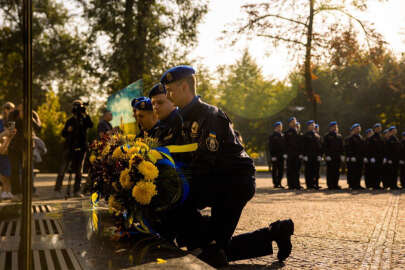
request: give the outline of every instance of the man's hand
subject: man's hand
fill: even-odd
[[[352,157],[351,160],[351,162],[356,162],[357,161],[356,157]]]
[[[317,161],[320,162],[322,161],[322,157],[321,156],[317,156]]]
[[[306,163],[308,161],[308,157],[307,156],[303,156],[303,159]]]
[[[364,163],[368,163],[368,159],[366,158],[364,158],[363,161]]]
[[[71,126],[70,125],[67,129],[68,132],[72,132],[73,131],[73,127]]]
[[[401,160],[399,161],[400,165],[404,165],[405,163],[405,161],[403,160]]]
[[[270,159],[274,162],[277,161],[277,157],[273,157]]]
[[[371,158],[370,161],[371,163],[375,163],[376,162],[375,158]]]
[[[289,157],[287,156],[289,155],[285,154],[283,156],[284,159],[287,159]]]
[[[330,162],[332,159],[330,156],[326,156],[326,161]]]

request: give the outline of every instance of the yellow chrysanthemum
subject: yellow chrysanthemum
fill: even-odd
[[[158,160],[159,160],[163,158],[161,154],[157,151],[156,150],[152,150],[150,151],[149,151],[147,155],[148,157],[152,163],[156,163],[157,161]]]
[[[118,147],[113,151],[112,158],[115,159],[126,159],[130,157],[128,154],[128,150],[129,150],[127,146]]]
[[[132,155],[130,160],[129,163],[129,165],[130,169],[133,165],[133,164],[137,164],[136,165],[140,163],[143,159],[142,155],[136,153]]]
[[[128,155],[131,156],[134,154],[139,152],[139,147],[133,146],[132,147],[128,149]]]
[[[143,205],[146,205],[150,203],[153,196],[157,195],[156,186],[154,183],[150,182],[143,181],[139,181],[134,187],[132,191],[132,195],[135,199],[138,202]]]
[[[90,163],[94,163],[96,160],[96,156],[95,155],[91,155],[89,159]]]
[[[130,170],[131,169],[126,169],[122,171],[121,170],[120,178],[120,182],[123,188],[128,189],[129,189],[133,186],[132,185],[131,179],[129,174]]]
[[[148,161],[142,161],[137,167],[137,168],[141,174],[145,177],[146,180],[153,180],[157,178],[159,174],[159,171],[156,166],[152,163]]]

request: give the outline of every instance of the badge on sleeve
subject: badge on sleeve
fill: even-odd
[[[216,152],[217,151],[219,147],[219,143],[216,137],[216,133],[211,131],[207,139],[206,140],[207,149],[212,152]]]
[[[194,138],[199,136],[199,131],[198,133],[199,127],[199,125],[197,121],[194,121],[191,126],[191,137],[193,137]]]

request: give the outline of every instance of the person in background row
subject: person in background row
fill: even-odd
[[[386,128],[383,132],[384,148],[383,154],[382,169],[383,172],[382,177],[383,187],[384,189],[388,189],[390,187],[390,183],[389,179],[390,175],[390,167],[388,163],[387,162],[387,158],[386,158],[388,154],[387,155],[388,147],[388,140],[390,136],[389,130],[387,129]]]
[[[22,173],[23,153],[24,149],[24,142],[23,121],[24,113],[22,104],[19,104],[14,111],[10,113],[8,121],[12,121],[16,123],[15,124],[16,133],[11,142],[9,146],[8,156],[10,160],[11,166],[11,188],[13,194],[22,194],[22,181],[21,177]],[[32,128],[33,126],[32,134],[34,135],[40,131],[41,127],[41,122],[38,114],[34,111],[32,111]]]
[[[159,145],[173,145],[177,143],[182,134],[183,124],[183,119],[178,110],[171,100],[170,101],[166,95],[166,90],[163,84],[157,83],[151,90],[149,94],[153,108],[154,113],[158,116],[159,122],[158,129],[155,136],[159,141]]]
[[[368,176],[370,188],[371,187],[374,189],[380,189],[381,182],[383,181],[384,172],[383,168],[384,150],[385,152],[384,139],[382,136],[382,126],[379,122],[374,125],[374,131],[372,136],[366,140],[366,144],[367,152],[367,156],[369,163],[368,167],[369,171],[369,176]]]
[[[315,124],[314,120],[307,121],[307,132],[303,136],[303,160],[305,163],[305,180],[307,189],[313,189],[317,188],[315,185],[315,181],[317,177],[316,169],[319,168],[316,163],[321,161],[322,149],[321,139],[318,133],[315,132]]]
[[[401,142],[400,140],[401,146],[401,151],[399,164],[400,170],[400,175],[401,189],[405,189],[405,132],[402,132],[401,137]]]
[[[388,129],[389,137],[386,144],[386,161],[388,170],[388,174],[387,178],[388,186],[391,189],[398,189],[397,183],[398,177],[399,162],[401,153],[400,154],[401,149],[400,142],[396,135],[397,133],[397,128],[394,126],[392,126]]]
[[[10,114],[14,111],[15,107],[15,105],[11,102],[6,102],[2,107],[2,111],[0,121],[0,132],[1,132],[6,128],[4,127],[8,127],[8,122]]]
[[[327,171],[326,176],[328,189],[336,189],[340,190],[342,188],[338,184],[340,176],[340,172],[341,162],[344,162],[345,157],[344,156],[344,144],[342,135],[339,132],[338,123],[335,121],[331,121],[328,126],[330,131],[324,136],[323,143],[323,151],[325,154],[325,158],[327,167]]]
[[[289,189],[302,189],[299,181],[300,175],[300,169],[301,163],[300,159],[301,153],[301,137],[297,130],[298,130],[297,121],[295,117],[289,117],[288,124],[289,128],[285,131],[284,136],[285,140],[286,152],[284,157],[287,161],[287,183]]]
[[[360,134],[361,128],[360,124],[356,123],[351,126],[351,135],[346,138],[345,143],[345,147],[347,159],[348,174],[347,177],[349,188],[356,190],[360,189],[364,189],[360,184],[362,175],[364,152],[364,142],[363,138]]]
[[[93,127],[93,123],[86,111],[86,104],[85,104],[79,100],[75,100],[72,105],[72,116],[67,121],[62,131],[62,136],[65,138],[64,151],[63,155],[64,159],[61,165],[54,187],[55,192],[60,193],[66,171],[70,168],[71,172],[75,172],[75,180],[73,192],[74,196],[79,196],[80,187],[81,185],[83,160],[88,147],[87,136],[87,130]]]
[[[364,144],[365,144],[365,150],[363,162],[364,162],[364,172],[365,184],[367,189],[371,189],[375,187],[372,176],[374,164],[375,164],[375,160],[376,159],[372,160],[372,155],[370,151],[371,149],[370,145],[371,143],[372,137],[374,133],[373,129],[370,128],[365,131],[366,136]]]
[[[111,111],[110,111],[106,109],[103,111],[103,115],[102,118],[99,122],[97,127],[97,131],[98,137],[99,139],[105,136],[106,135],[111,135],[113,132],[113,128],[111,124],[109,123],[112,121],[113,117]]]
[[[9,145],[13,137],[16,133],[16,129],[12,127],[7,129],[2,128],[0,131],[0,182],[2,185],[2,192],[0,195],[0,200],[9,199],[13,199],[13,196],[11,192],[10,180],[11,172],[11,167],[7,155]]]
[[[322,146],[321,144],[321,151],[320,149],[321,156],[318,157],[316,163],[315,162],[316,168],[315,167],[316,176],[314,182],[315,189],[319,190],[319,189],[323,188],[319,185],[320,174],[320,170],[322,158],[323,151]],[[320,136],[319,128],[319,124],[315,124],[315,128],[314,130],[317,135]],[[322,145],[322,137],[320,137],[321,143]]]
[[[285,153],[285,143],[283,131],[283,127],[282,122],[277,122],[273,124],[274,132],[270,135],[268,144],[269,149],[272,168],[272,174],[273,184],[275,188],[284,188],[281,184],[284,172],[284,160],[283,156]]]
[[[145,97],[145,98],[141,100],[134,104],[133,109],[135,119],[138,121],[141,127],[143,132],[142,134],[142,138],[149,137],[150,137],[154,138],[158,129],[159,121],[157,116],[153,111],[153,107],[151,101],[148,97]]]
[[[135,107],[135,104],[140,101],[145,100],[146,97],[142,96],[142,97],[135,98],[131,101],[131,105],[133,112],[133,117],[135,118],[136,130],[136,137],[138,137],[142,138],[143,136],[143,131],[138,119],[137,118]]]

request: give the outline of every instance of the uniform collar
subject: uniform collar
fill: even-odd
[[[199,102],[200,98],[200,96],[195,96],[190,103],[185,106],[181,109],[180,108],[180,113],[183,117],[189,113],[191,111],[195,104]]]
[[[179,110],[177,108],[173,110],[165,119],[159,121],[162,123],[167,123],[171,121],[171,120],[175,118],[176,114],[180,113],[179,112]]]

